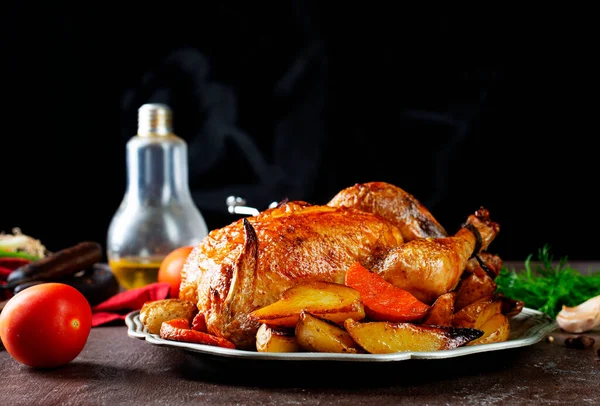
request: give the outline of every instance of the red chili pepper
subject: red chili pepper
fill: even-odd
[[[13,295],[11,291],[9,290],[3,289],[2,286],[6,284],[4,281],[6,278],[6,276],[4,276],[4,272],[8,269],[4,268],[0,268],[0,301],[6,300],[12,297]],[[7,270],[11,272],[13,271],[11,270]]]
[[[13,272],[13,269],[8,268],[3,266],[0,266],[0,284],[2,281],[6,281],[6,278],[7,280],[9,274]]]
[[[31,262],[31,260],[25,258],[15,257],[0,257],[0,268],[7,268],[11,270],[14,270],[18,268]]]

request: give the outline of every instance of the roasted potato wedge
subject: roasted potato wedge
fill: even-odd
[[[469,345],[475,345],[507,341],[510,334],[510,324],[508,319],[505,315],[498,313],[490,317],[480,328],[484,332],[483,336],[466,344]]]
[[[460,282],[458,289],[456,290],[457,294],[455,302],[455,306],[456,311],[460,311],[464,307],[481,299],[493,295],[497,287],[496,283],[481,269],[478,269],[470,274]]]
[[[501,312],[509,318],[513,317],[521,313],[524,307],[524,301],[508,298],[502,295],[501,299],[502,303],[502,308]]]
[[[444,326],[451,326],[454,315],[454,307],[456,292],[449,292],[439,296],[432,305],[428,313],[420,324]]]
[[[454,314],[453,326],[457,327],[472,328],[478,329],[492,316],[501,312],[502,308],[502,296],[497,294],[488,296],[466,306]]]
[[[312,281],[296,285],[284,291],[280,300],[249,313],[249,319],[272,326],[294,328],[299,320],[302,311],[306,311],[317,317],[332,321],[341,325],[347,319],[362,320],[365,316],[365,311],[358,291],[342,284],[320,281]]]
[[[306,351],[317,352],[342,353],[365,353],[362,349],[343,328],[328,321],[320,319],[306,312],[301,312],[299,320],[295,328],[295,335],[301,348]]]
[[[300,349],[298,342],[294,334],[293,330],[283,330],[270,327],[262,323],[257,332],[256,339],[256,348],[258,352],[298,352]]]
[[[349,319],[344,324],[346,330],[354,340],[366,351],[373,354],[391,353],[412,351],[417,352],[447,350],[463,346],[483,335],[483,331],[471,328],[462,328],[443,326],[418,325],[410,323],[398,323],[377,321],[373,322],[361,322]]]
[[[175,319],[184,319],[191,322],[198,311],[196,305],[189,301],[176,298],[170,298],[166,299],[147,302],[141,307],[139,317],[140,321],[151,334],[159,334],[163,322]]]

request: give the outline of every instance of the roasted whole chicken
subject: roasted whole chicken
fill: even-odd
[[[352,186],[341,191],[325,205],[315,205],[302,201],[283,202],[254,216],[242,218],[225,227],[213,230],[190,254],[182,272],[180,298],[197,304],[198,310],[204,315],[208,332],[232,341],[240,349],[255,350],[258,324],[247,317],[250,312],[275,302],[285,290],[301,282],[315,280],[343,283],[346,269],[356,261],[382,276],[394,285],[407,290],[426,303],[431,303],[441,295],[455,289],[475,255],[485,251],[499,232],[499,225],[491,220],[487,210],[482,207],[467,217],[463,226],[453,235],[449,235],[426,208],[413,196],[400,188],[389,183],[371,182]]]

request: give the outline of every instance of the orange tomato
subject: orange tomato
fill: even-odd
[[[69,285],[61,283],[42,283],[28,288],[16,294],[9,300],[0,314],[0,337],[7,351],[16,360],[33,368],[54,368],[67,364],[77,357],[84,348],[91,330],[92,312],[89,302],[78,290]]]
[[[194,246],[184,246],[173,250],[162,260],[158,273],[158,282],[165,282],[171,285],[169,297],[174,298],[178,298],[181,281],[181,272],[186,261]]]

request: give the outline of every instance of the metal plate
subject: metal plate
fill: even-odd
[[[369,363],[403,361],[413,359],[441,359],[457,357],[478,353],[510,349],[532,345],[542,340],[550,331],[554,330],[557,326],[554,320],[544,313],[528,308],[524,308],[521,313],[510,319],[511,331],[509,339],[504,342],[461,347],[456,349],[428,352],[403,352],[387,354],[348,354],[308,352],[286,353],[263,353],[241,350],[235,350],[208,345],[187,343],[162,339],[158,335],[149,333],[139,320],[139,311],[135,311],[128,314],[125,320],[128,328],[128,336],[139,339],[143,339],[150,344],[180,349],[194,353],[229,358],[256,360],[289,361],[342,361],[365,362]]]

